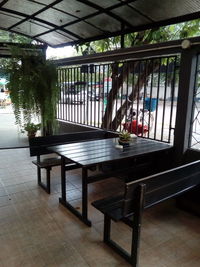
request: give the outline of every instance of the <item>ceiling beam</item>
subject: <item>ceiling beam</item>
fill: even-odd
[[[35,3],[41,4],[42,8],[38,11],[31,15],[29,15],[10,9],[4,7],[9,0],[3,0],[0,4],[0,11],[2,11],[7,15],[13,15],[20,16],[22,20],[7,28],[3,28],[3,23],[1,24],[1,28],[8,31],[16,33],[21,34],[30,38],[35,38],[40,37],[41,41],[44,34],[47,34],[60,29],[62,35],[72,40],[72,41],[67,43],[63,43],[59,45],[55,45],[54,47],[60,47],[65,45],[78,44],[83,44],[84,42],[88,42],[101,39],[112,37],[133,32],[136,32],[153,28],[159,28],[157,27],[183,22],[200,18],[200,11],[198,12],[188,14],[181,16],[168,19],[164,19],[161,21],[155,21],[149,17],[149,14],[144,14],[139,10],[130,4],[138,0],[122,0],[117,4],[104,8],[99,5],[92,2],[92,0],[76,0],[79,2],[91,7],[95,9],[93,13],[81,18],[78,18],[72,14],[67,13],[67,11],[62,10],[55,7],[56,4],[61,2],[63,0],[54,0],[51,4],[47,5],[39,3],[42,0],[37,0],[31,1]],[[87,21],[91,18],[101,14],[106,14],[114,19],[118,20],[125,28],[115,32],[106,31],[98,27]],[[118,15],[114,14],[113,11],[114,9],[119,8],[126,5],[132,9],[139,14],[147,19],[149,22],[143,25],[137,26],[133,26]],[[62,12],[75,18],[75,20],[67,23],[60,26],[54,24],[49,21],[35,17],[39,14],[50,8]],[[80,22],[82,21],[94,27],[100,31],[100,34],[89,38],[83,38],[77,34],[72,31],[67,30],[67,27],[75,24]],[[44,25],[44,32],[40,34],[33,36],[29,36],[18,31],[13,27],[16,27],[24,22],[29,20],[33,20],[31,22],[35,24],[40,23]],[[72,39],[77,39],[75,41]]]
[[[112,13],[109,11],[113,9],[111,8],[117,8],[123,6],[128,4],[126,3],[131,3],[137,1],[135,0],[127,0],[126,2],[122,2],[118,4],[113,5],[105,9],[98,6],[98,9],[97,6],[97,5],[94,4],[88,1],[76,0],[83,3],[85,4],[87,2],[89,3],[87,4],[94,8],[95,8],[99,11],[96,12],[94,12],[94,13],[78,19],[60,26],[58,26],[54,29],[49,30],[45,32],[45,34],[49,33],[55,30],[63,30],[64,27],[70,26],[79,22],[83,21],[86,23],[99,30],[103,33],[101,34],[106,34],[106,36],[108,32],[92,24],[93,23],[86,22],[86,20],[92,17],[99,15],[103,13]],[[60,11],[67,14],[67,15],[71,15],[68,13],[64,12],[64,11],[54,7],[53,9]],[[39,35],[35,35],[35,37],[38,37],[42,35],[43,34],[37,34]],[[124,24],[124,19],[123,22],[122,24]],[[129,24],[127,21],[126,24],[128,23]],[[131,25],[130,25],[131,27],[133,26]],[[84,40],[83,37],[82,40]]]
[[[57,4],[61,2],[62,1],[64,0],[57,0],[48,5],[38,11],[31,15],[26,16],[25,19],[24,19],[8,28],[8,30],[12,30],[11,29],[16,27],[17,26],[30,19],[32,19],[37,15],[43,12]]]
[[[0,11],[4,11],[4,12],[17,15],[23,17],[28,18],[26,19],[27,21],[29,16],[23,13],[13,10],[1,7],[0,6]],[[50,22],[48,22],[42,19],[38,18],[35,17],[34,19],[35,21],[43,23],[45,26],[45,24],[53,28],[52,31],[56,30],[57,27],[58,26]],[[83,40],[82,39],[79,35],[75,34],[72,32],[65,29],[62,29],[62,31],[76,38],[77,39]],[[9,31],[13,31],[13,26],[8,28],[2,28],[5,30]],[[14,32],[19,33],[21,32],[14,31]],[[30,36],[28,36],[31,38],[34,38]],[[25,35],[24,33],[23,35]]]
[[[100,6],[87,0],[76,0],[79,2],[84,3],[84,4],[89,6],[98,10],[99,12],[104,13],[109,16],[115,19],[120,22],[121,22],[121,24],[128,26],[126,27],[131,27],[132,25],[130,23],[123,19],[119,16],[113,13],[107,8],[103,8]],[[122,5],[121,3],[120,7],[124,5],[125,3],[126,2],[122,2]],[[133,2],[132,0],[131,2]],[[126,4],[127,6],[127,3]]]
[[[10,46],[15,46],[20,48],[25,51],[32,52],[34,51],[41,52],[44,54],[46,53],[47,46],[41,45],[34,45],[28,44],[30,45],[24,45],[17,43],[0,43],[0,58],[9,58],[13,57],[11,51]]]
[[[138,26],[123,30],[123,34],[128,34],[133,32],[137,32],[149,29],[157,28],[163,26],[167,26],[173,24],[179,23],[192,20],[199,19],[200,17],[200,12],[196,12],[196,13],[189,14],[174,18],[157,22],[154,22],[150,24],[139,26]],[[109,33],[89,38],[87,38],[82,41],[80,40],[79,42],[78,40],[71,43],[64,44],[53,46],[55,48],[64,46],[69,45],[80,44],[78,45],[85,43],[85,42],[89,42],[97,40],[105,39],[106,38],[118,36],[122,34],[122,32],[120,31],[118,31],[114,33]]]
[[[148,16],[142,13],[141,11],[130,5],[128,5],[130,9],[131,8],[133,10],[141,16],[152,22],[154,22],[154,20]]]
[[[0,3],[0,7],[1,7],[8,2],[8,0],[4,0]]]

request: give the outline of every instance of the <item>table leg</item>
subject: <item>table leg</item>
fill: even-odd
[[[66,201],[66,183],[65,168],[65,158],[63,157],[61,157],[61,189],[62,199],[65,203]]]
[[[61,159],[61,190],[62,194],[60,199],[59,197],[59,202],[68,209],[82,221],[86,224],[86,225],[91,226],[91,222],[92,221],[88,220],[88,195],[87,197],[88,192],[87,187],[88,187],[87,182],[87,169],[85,168],[82,169],[82,213],[81,213],[67,201],[66,192],[66,178],[65,174],[66,170],[65,165],[65,159],[63,156]]]
[[[87,185],[88,172],[86,168],[82,168],[82,214],[84,219],[88,219],[88,183]]]

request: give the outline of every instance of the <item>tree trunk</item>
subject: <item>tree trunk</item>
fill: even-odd
[[[107,104],[102,124],[102,128],[106,129],[110,129],[110,127],[112,123],[112,113],[114,105],[114,99],[116,99],[120,88],[121,88],[124,81],[127,77],[128,73],[134,70],[135,64],[136,63],[125,63],[123,66],[123,70],[121,74],[119,74],[119,63],[114,63],[112,66],[112,88],[108,95]]]
[[[108,102],[103,120],[103,128],[104,128],[116,131],[122,121],[126,113],[126,110],[131,106],[133,101],[138,97],[141,90],[144,86],[148,82],[150,74],[157,70],[159,66],[159,62],[152,60],[149,61],[147,61],[143,72],[141,72],[136,83],[135,84],[131,93],[126,99],[122,105],[117,111],[115,118],[112,121],[112,113],[114,105],[114,99],[116,98],[119,91],[123,83],[127,77],[130,72],[134,72],[135,68],[141,63],[139,61],[137,62],[128,63],[124,64],[122,73],[118,76],[118,66],[116,62],[113,69],[113,73],[114,75],[112,77],[113,81],[113,85],[112,89],[109,94],[108,98]]]

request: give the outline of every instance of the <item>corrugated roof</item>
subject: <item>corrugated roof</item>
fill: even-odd
[[[75,44],[104,38],[130,32],[181,22],[193,19],[200,18],[200,0],[131,0],[107,0],[103,1],[97,0],[90,1],[84,0],[0,0],[0,28],[9,31],[22,34],[38,40],[54,47]]]

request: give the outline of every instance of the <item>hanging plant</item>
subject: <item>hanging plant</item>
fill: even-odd
[[[50,130],[55,129],[56,125],[56,106],[58,102],[59,90],[57,83],[57,73],[56,66],[52,63],[44,58],[44,54],[34,54],[15,47],[11,49],[12,53],[12,57],[8,70],[10,74],[10,81],[8,86],[10,91],[10,95],[13,106],[16,122],[21,128],[24,123],[30,123],[33,118],[41,120],[42,127],[46,133]]]

